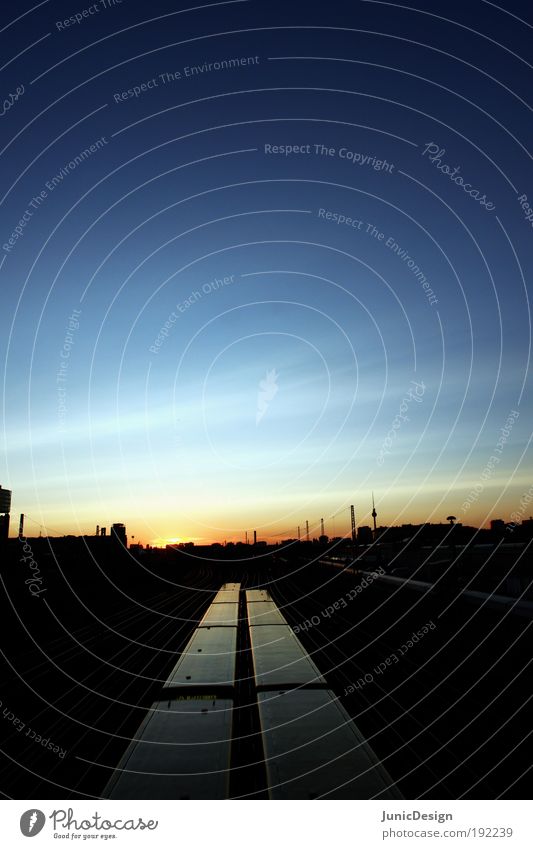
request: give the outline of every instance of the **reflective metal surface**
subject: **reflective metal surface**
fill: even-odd
[[[246,590],[246,598],[248,602],[260,602],[267,601],[272,602],[272,599],[268,590],[258,589],[253,590]]]
[[[262,602],[248,602],[247,607],[249,625],[286,625],[288,624],[284,617],[277,607],[273,602],[264,601]]]
[[[233,703],[230,699],[194,698],[155,702],[104,791],[104,798],[125,799],[225,799],[229,792],[229,773]]]
[[[330,799],[402,798],[393,785],[389,775],[346,712],[336,700],[334,694],[327,690],[301,690],[284,693],[266,692],[258,694],[259,712],[262,729],[270,799],[310,799],[324,797]]]
[[[210,606],[199,624],[199,628],[207,627],[226,626],[236,627],[238,622],[238,603],[218,603]]]
[[[213,604],[224,603],[239,603],[239,590],[225,590],[221,589],[214,598],[212,602]]]
[[[235,675],[237,628],[227,627],[197,628],[166,682],[165,687],[190,686],[233,686]]]
[[[257,686],[296,686],[306,684],[317,683],[326,684],[325,680],[292,631],[289,626],[277,625],[257,625],[250,628],[255,679]]]
[[[104,792],[104,797],[112,799],[224,799],[228,797],[232,713],[233,701],[226,699],[196,699],[155,702],[113,775]]]

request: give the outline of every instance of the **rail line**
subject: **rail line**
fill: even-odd
[[[278,799],[344,798],[402,798],[391,777],[346,711],[266,590],[256,589],[244,590],[236,583],[223,585],[197,627],[104,789],[103,797],[118,799],[220,799],[248,797]]]

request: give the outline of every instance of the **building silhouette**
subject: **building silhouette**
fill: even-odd
[[[123,523],[113,523],[111,530],[111,537],[116,541],[121,542],[126,549],[127,547],[127,541],[126,528]]]
[[[11,490],[5,489],[0,485],[0,546],[5,546],[9,535],[10,514],[11,504]]]

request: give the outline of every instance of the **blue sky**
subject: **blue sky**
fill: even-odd
[[[506,41],[497,47],[503,13],[479,3],[446,7],[455,24],[389,6],[385,22],[378,4],[336,5],[320,10],[249,2],[169,17],[120,33],[144,17],[137,7],[109,10],[61,33],[54,26],[65,4],[46,5],[3,31],[13,60],[5,70],[4,90],[27,89],[2,118],[5,134],[2,228],[4,246],[26,209],[33,213],[9,251],[2,249],[2,354],[4,365],[3,485],[14,489],[13,509],[58,532],[84,531],[119,520],[144,541],[169,538],[238,539],[251,527],[272,539],[325,516],[330,534],[347,532],[350,502],[366,522],[374,490],[382,522],[443,521],[450,512],[475,525],[511,513],[531,483],[531,400],[527,378],[530,338],[531,229],[517,199],[531,184],[531,160],[523,149],[532,129],[524,79],[525,27],[506,14]],[[259,63],[164,84],[116,104],[113,94],[190,64],[259,55]],[[494,202],[495,211],[486,210],[423,154],[430,141],[446,151],[441,159]],[[518,412],[497,464],[466,516],[460,506],[480,477],[512,410]],[[100,137],[106,143],[68,172],[37,209],[29,204],[51,178]],[[64,375],[64,415],[58,411],[57,375],[72,310],[79,310]],[[256,423],[262,380],[275,373],[262,417]],[[413,269],[390,246],[406,252],[435,295],[432,303]],[[309,146],[311,153],[264,153],[266,145]],[[322,209],[357,220],[357,228],[323,218]],[[390,172],[359,164],[364,156],[388,161]],[[173,311],[177,316],[155,353],[150,351]],[[152,17],[177,11],[175,4],[156,3]],[[404,401],[413,384],[425,387],[420,399]],[[390,452],[378,461],[390,428],[395,430]],[[51,34],[23,56],[17,54],[46,31]],[[332,156],[314,154],[315,143],[333,150]],[[400,408],[405,418],[392,428]],[[356,154],[354,165],[341,151]]]

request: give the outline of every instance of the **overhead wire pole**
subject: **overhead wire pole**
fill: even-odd
[[[333,522],[334,528],[334,536],[336,535],[335,532],[335,519],[349,509],[351,508],[347,505],[339,510],[330,517]],[[344,532],[343,534],[343,540],[345,537]]]
[[[355,558],[356,540],[356,531],[355,510],[354,505],[350,505],[351,519],[351,533],[352,543],[353,555]]]
[[[309,523],[307,519],[306,522],[306,541],[309,542]]]

